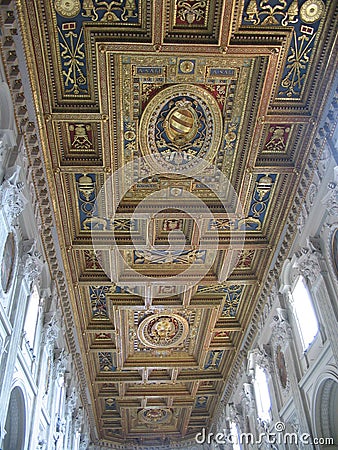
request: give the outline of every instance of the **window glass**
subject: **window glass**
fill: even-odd
[[[259,418],[264,421],[269,421],[271,417],[270,418],[271,400],[269,390],[267,377],[265,371],[261,367],[257,365],[255,371],[254,388],[256,401],[257,411]]]
[[[317,334],[319,329],[318,324],[317,318],[313,306],[312,299],[304,278],[300,277],[297,281],[292,293],[293,300],[293,304],[294,312],[299,330],[302,343],[303,350],[306,350],[312,342]]]
[[[38,291],[36,286],[34,286],[33,291],[29,299],[24,327],[24,331],[26,332],[26,338],[29,343],[31,348],[33,348],[36,329],[39,313],[39,296]]]

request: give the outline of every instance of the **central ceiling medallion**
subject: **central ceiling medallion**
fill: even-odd
[[[205,165],[211,162],[220,145],[222,137],[222,114],[219,106],[212,94],[201,87],[194,85],[183,84],[174,85],[164,89],[150,100],[143,113],[140,123],[140,147],[144,156],[150,156],[148,160],[153,169],[161,173],[165,171],[193,175]]]
[[[166,408],[144,408],[138,412],[138,417],[140,421],[145,423],[148,424],[162,424],[170,422],[170,421],[172,417],[172,412],[170,409]]]
[[[184,341],[188,334],[189,330],[189,326],[187,320],[183,317],[179,315],[171,313],[169,314],[163,314],[153,314],[147,317],[140,323],[137,331],[139,339],[146,347],[155,348],[169,348],[176,347]]]

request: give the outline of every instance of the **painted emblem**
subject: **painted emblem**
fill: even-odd
[[[168,137],[178,148],[185,146],[186,143],[191,141],[197,133],[198,127],[198,120],[197,115],[195,111],[187,101],[180,101],[176,107],[170,112],[164,122],[164,128]]]
[[[222,135],[222,114],[217,102],[211,93],[199,86],[183,84],[167,87],[152,98],[146,107],[140,121],[140,145],[143,155],[151,155],[151,163],[154,169],[163,172],[163,169],[167,169],[169,174],[177,169],[181,172],[188,174],[196,173],[206,162],[211,161],[220,146]]]
[[[76,16],[80,13],[81,7],[80,1],[78,0],[55,0],[55,8],[56,12],[62,16],[67,18],[71,18]]]
[[[175,347],[182,343],[187,336],[188,335],[189,327],[187,320],[182,316],[175,314],[154,314],[144,319],[140,324],[137,331],[139,339],[145,346],[153,348],[170,348]]]

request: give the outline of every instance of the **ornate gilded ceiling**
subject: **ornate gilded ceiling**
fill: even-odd
[[[278,254],[285,224],[301,179],[313,136],[334,72],[335,2],[318,0],[228,1],[135,0],[103,1],[89,0],[17,0],[48,182],[70,295],[62,300],[72,304],[90,401],[88,407],[100,440],[132,447],[138,445],[159,445],[194,437],[197,432],[211,424],[223,394],[240,359],[255,308],[259,306],[261,290]]]

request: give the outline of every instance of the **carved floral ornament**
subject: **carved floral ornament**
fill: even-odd
[[[44,341],[47,345],[52,346],[56,340],[59,334],[60,328],[60,322],[56,314],[57,313],[55,313],[49,322],[46,323],[44,327]]]
[[[307,241],[307,246],[301,249],[301,251],[296,254],[297,258],[293,266],[297,271],[300,274],[310,281],[311,284],[315,284],[321,276],[322,270],[321,266],[323,259],[318,240],[314,238],[309,237]]]
[[[277,315],[273,316],[273,321],[271,325],[272,327],[272,339],[274,343],[274,346],[280,345],[283,350],[285,350],[289,343],[292,338],[292,329],[288,319],[287,309],[277,308]]]
[[[255,403],[254,390],[253,385],[250,383],[243,383],[243,389],[241,392],[241,402],[244,410],[246,410],[248,414],[254,411],[256,406]]]
[[[77,396],[75,387],[73,387],[73,388],[70,395],[68,396],[67,401],[67,411],[69,415],[73,415],[72,414],[76,407],[78,396]]]
[[[57,379],[63,377],[67,367],[70,357],[68,353],[63,349],[59,352],[59,354],[56,358],[54,365],[54,373],[55,379]]]
[[[21,167],[16,165],[8,169],[5,175],[5,179],[0,188],[0,206],[3,210],[6,216],[10,226],[14,225],[17,219],[24,209],[27,203],[27,200],[23,192],[24,185],[19,179]]]
[[[229,417],[231,421],[237,423],[237,424],[241,424],[243,418],[242,414],[242,412],[243,414],[241,405],[237,405],[233,403],[230,403],[229,406]]]
[[[254,375],[255,367],[257,365],[263,369],[267,371],[267,373],[271,373],[273,369],[273,365],[271,355],[271,350],[269,345],[263,345],[262,348],[257,348],[249,352],[248,359],[248,371],[250,375]]]
[[[37,244],[34,239],[30,239],[22,242],[21,245],[21,253],[20,272],[23,276],[28,282],[32,282],[36,280],[40,276],[44,264],[41,253],[36,249]]]

